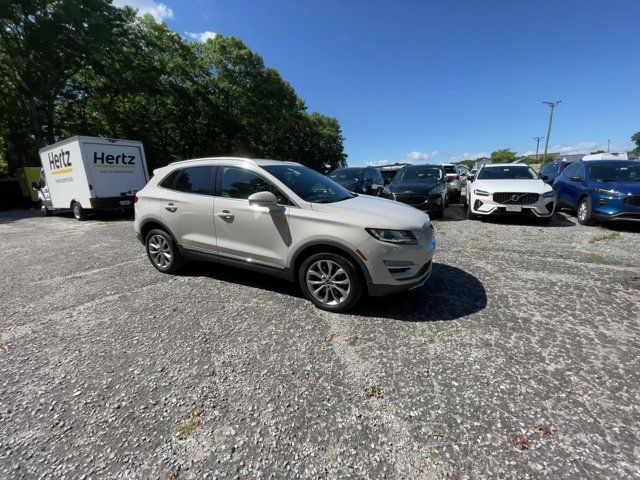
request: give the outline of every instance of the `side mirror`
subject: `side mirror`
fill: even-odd
[[[541,179],[544,181],[546,181],[550,178],[546,175],[541,175]]]
[[[577,182],[581,182],[583,181],[582,177],[578,176],[573,176],[569,178],[571,179],[569,180]]]
[[[34,182],[31,183],[31,186],[33,190],[38,191],[40,190],[39,184],[34,181]]]
[[[263,207],[267,207],[271,208],[276,206],[278,202],[277,198],[272,192],[268,191],[262,191],[253,194],[248,197],[249,204]]]

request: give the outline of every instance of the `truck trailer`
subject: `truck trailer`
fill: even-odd
[[[39,150],[42,169],[39,182],[31,184],[38,193],[43,214],[50,215],[57,210],[71,210],[76,219],[83,220],[88,212],[97,211],[132,209],[136,192],[143,188],[149,179],[143,145],[138,141],[80,136],[76,136]]]

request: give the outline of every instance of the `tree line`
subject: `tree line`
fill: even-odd
[[[176,160],[203,156],[234,155],[298,161],[323,173],[346,164],[341,128],[336,119],[317,113],[309,113],[303,101],[275,69],[267,67],[262,58],[237,38],[218,36],[203,43],[188,41],[162,23],[158,23],[149,15],[137,19],[134,9],[114,7],[109,0],[0,0],[0,169],[10,175],[22,166],[39,165],[38,149],[74,134],[143,140],[150,170]]]

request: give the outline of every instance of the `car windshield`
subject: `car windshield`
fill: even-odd
[[[407,167],[399,171],[394,178],[394,183],[423,182],[433,183],[443,179],[443,172],[441,167],[435,166],[417,166],[415,167]]]
[[[331,179],[337,182],[353,182],[361,180],[364,178],[364,169],[357,169],[349,168],[347,169],[338,169],[332,172],[328,175]]]
[[[640,181],[640,162],[611,162],[613,163],[603,164],[589,165],[589,176],[591,180],[605,182],[612,181],[635,182]]]
[[[398,171],[399,170],[381,170],[380,173],[382,177],[385,181],[387,180],[391,181],[395,176]]]
[[[355,197],[356,196],[340,185],[327,177],[313,170],[306,167],[293,165],[270,165],[261,167],[283,183],[297,195],[305,201],[315,203],[332,203],[337,202]]]
[[[448,174],[457,174],[457,172],[454,166],[449,165],[445,165],[447,166],[444,166],[445,172]]]
[[[506,165],[504,166],[495,166],[482,168],[478,175],[478,179],[483,180],[501,180],[526,179],[528,180],[533,179],[537,180],[539,178],[536,172],[531,167],[522,165],[517,166],[511,165]]]

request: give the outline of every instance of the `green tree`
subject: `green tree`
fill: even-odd
[[[636,144],[636,148],[634,151],[635,153],[640,154],[640,132],[636,132],[638,133],[633,134],[631,138],[632,141]]]
[[[491,163],[513,163],[516,159],[516,153],[508,149],[503,149],[492,152],[490,156],[491,160]]]

